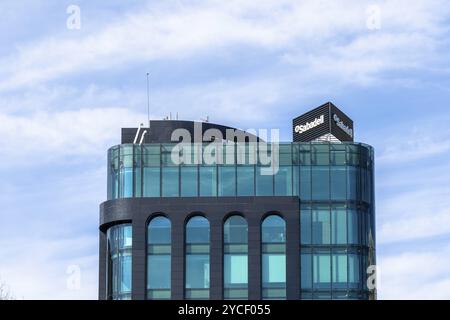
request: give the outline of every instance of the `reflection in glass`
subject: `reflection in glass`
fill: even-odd
[[[108,265],[108,295],[109,299],[118,300],[131,299],[131,271],[132,255],[131,251],[132,247],[132,229],[131,224],[121,224],[109,228],[107,231],[107,243]]]
[[[209,222],[205,217],[199,216],[192,216],[186,224],[186,246],[185,269],[185,299],[209,299],[210,277],[210,229]]]
[[[162,216],[157,216],[151,220],[148,226],[147,259],[147,299],[170,299],[171,295],[171,225],[170,220]]]
[[[233,215],[228,218],[224,224],[224,299],[248,299],[248,229],[246,220],[242,217],[237,215]]]
[[[261,231],[262,235],[262,299],[286,299],[286,231],[284,219],[276,215],[271,215],[266,217],[262,223]]]

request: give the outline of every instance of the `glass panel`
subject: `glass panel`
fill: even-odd
[[[272,196],[273,194],[273,175],[263,175],[262,172],[263,167],[257,167],[256,184],[256,195],[259,196]]]
[[[311,231],[312,225],[311,208],[306,206],[302,206],[300,216],[300,227],[301,243],[304,244],[311,244],[311,237],[312,233]]]
[[[332,150],[330,154],[331,159],[331,164],[334,165],[345,165],[346,161],[346,155],[345,150],[341,151],[342,150]]]
[[[236,194],[236,167],[234,166],[222,166],[217,168],[219,168],[219,196],[235,196]]]
[[[275,195],[280,196],[291,196],[292,194],[292,166],[281,166],[283,167],[279,167],[279,170],[275,176]]]
[[[346,244],[347,242],[347,229],[346,210],[344,206],[340,207],[334,206],[332,209],[331,213],[332,217],[332,243],[335,244]]]
[[[345,200],[346,198],[346,167],[342,166],[340,167],[331,167],[330,177],[331,185],[331,199],[334,200]]]
[[[351,166],[347,166],[347,198],[350,200],[358,200],[358,195],[357,191],[359,180],[358,173],[359,175],[359,169],[355,167]]]
[[[180,166],[181,174],[181,196],[184,197],[194,197],[198,196],[198,171],[197,166],[182,166],[181,168]]]
[[[165,197],[177,197],[179,194],[179,184],[178,167],[163,167],[162,170],[162,196]]]
[[[263,220],[262,227],[262,243],[284,243],[286,240],[285,228],[285,224],[284,220],[280,217],[275,215],[270,215]]]
[[[311,198],[311,167],[300,166],[300,197],[303,201],[310,200]]]
[[[142,193],[141,182],[142,182],[141,169],[142,168],[141,147],[137,145],[137,147],[135,144],[134,149],[134,184],[135,182],[134,191],[135,192],[134,197],[141,197]]]
[[[332,264],[333,276],[333,288],[346,288],[347,286],[347,255],[345,251],[340,251],[338,252],[333,252],[332,260],[333,266]]]
[[[108,274],[107,278],[108,280],[108,297],[115,300],[118,299],[131,299],[132,256],[131,254],[132,238],[132,228],[130,224],[120,224],[112,227],[108,229],[107,234]]]
[[[359,255],[355,254],[350,254],[348,255],[349,273],[349,279],[348,277],[349,283],[349,287],[353,288],[357,288],[360,287],[360,269],[359,264],[360,262]]]
[[[186,226],[186,243],[194,243],[205,244],[205,243],[209,244],[210,234],[210,230],[209,221],[205,217],[199,216],[195,216],[190,218]]]
[[[328,206],[313,206],[313,219],[312,223],[313,237],[313,244],[330,244],[330,212]]]
[[[200,196],[217,196],[217,186],[216,167],[210,166],[203,166],[201,167],[200,168]]]
[[[186,289],[209,288],[210,284],[210,272],[209,255],[193,254],[188,254],[186,257]]]
[[[171,289],[171,255],[148,255],[147,282],[147,289]]]
[[[312,198],[315,200],[329,200],[330,196],[329,187],[330,182],[329,171],[329,167],[312,167]]]
[[[255,192],[254,191],[254,166],[238,166],[237,169],[237,192],[238,196],[253,196]]]
[[[299,182],[300,172],[299,167],[294,165],[292,168],[292,177],[293,181],[292,185],[293,189],[292,191],[294,196],[298,196],[300,195],[299,190]]]
[[[143,196],[146,197],[160,197],[160,168],[158,167],[144,167],[143,169],[144,173],[143,190]]]
[[[353,209],[349,209],[348,212],[348,243],[351,244],[359,244],[358,229],[359,231],[358,222],[358,215],[357,211]]]
[[[331,272],[330,251],[316,251],[313,256],[313,282],[314,288],[330,288],[331,278]]]
[[[224,287],[227,288],[246,288],[248,283],[248,260],[247,255],[229,254],[224,254]]]
[[[311,252],[305,251],[304,254],[302,250],[301,259],[301,288],[303,289],[307,289],[312,288],[312,256]]]
[[[230,217],[226,220],[224,226],[224,243],[238,243],[243,244],[247,243],[248,237],[248,228],[246,220],[240,216],[235,215]]]
[[[122,176],[120,177],[121,183],[121,198],[128,198],[133,197],[133,168],[129,167],[125,167],[127,168],[121,168],[120,175]]]
[[[131,269],[132,259],[131,255],[127,255],[122,257],[123,258],[119,260],[121,265],[120,265],[122,276],[121,274],[120,281],[120,292],[122,293],[127,292],[131,292],[131,285],[132,271]]]
[[[171,225],[170,220],[161,216],[157,217],[153,218],[149,224],[148,229],[148,244],[171,244]]]
[[[263,287],[285,287],[286,277],[286,256],[283,254],[263,254],[262,259],[263,267],[262,265],[263,277]]]

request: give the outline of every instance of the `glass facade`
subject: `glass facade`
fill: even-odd
[[[371,205],[372,201],[371,185],[372,181],[373,149],[367,145],[351,143],[288,143],[279,145],[279,170],[273,175],[265,175],[261,172],[265,169],[257,155],[255,164],[239,161],[239,156],[235,154],[239,149],[238,145],[223,145],[220,162],[216,165],[174,165],[171,155],[177,144],[119,145],[108,150],[108,200],[131,197],[206,197],[239,196],[298,196],[302,202],[315,201],[363,201]],[[201,147],[192,144],[192,153]],[[230,165],[226,161],[230,158],[236,161]],[[248,155],[244,154],[245,158],[249,160]]]
[[[223,241],[224,245],[224,265],[223,269],[224,275],[224,299],[248,299],[248,228],[247,221],[242,217],[238,215],[232,215],[224,222],[224,237]]]
[[[132,246],[132,228],[130,224],[121,224],[109,228],[107,231],[107,249],[108,255],[107,264],[108,276],[107,280],[108,294],[109,299],[118,300],[126,300],[131,299],[131,295],[132,285],[131,287],[132,272],[131,268],[132,264],[132,256],[131,252]]]
[[[204,216],[192,216],[186,224],[186,239],[185,276],[185,299],[209,299],[210,279],[210,229],[209,222]]]
[[[151,219],[148,225],[147,236],[147,299],[171,299],[171,224],[168,218],[161,216],[157,216]]]
[[[286,238],[286,221],[282,211],[267,215],[259,225],[261,236],[260,250],[261,260],[261,299],[286,299],[287,274],[286,267],[292,257],[286,257],[286,242],[294,241],[298,249],[300,288],[298,299],[365,299],[370,296],[366,287],[367,267],[375,262],[374,253],[375,219],[374,215],[373,166],[374,153],[372,147],[359,143],[287,143],[279,145],[279,169],[274,175],[262,174],[268,168],[263,165],[257,151],[245,150],[243,158],[247,159],[255,158],[255,164],[245,163],[237,152],[239,146],[224,145],[222,154],[217,154],[216,158],[223,157],[223,161],[216,164],[174,164],[171,154],[176,144],[119,145],[108,150],[108,199],[135,198],[286,196],[299,197],[299,237]],[[244,217],[238,213],[225,216],[223,223],[223,261],[223,299],[247,299],[249,295],[249,264],[248,223]],[[184,226],[184,297],[188,299],[210,299],[210,221],[199,213],[190,217]],[[152,218],[147,225],[147,276],[146,293],[148,299],[168,299],[172,298],[171,265],[172,226],[169,219],[161,215]],[[131,224],[120,224],[107,229],[108,255],[108,296],[113,299],[131,298]],[[204,145],[191,145],[191,158],[199,157]],[[236,163],[225,163],[232,158]]]

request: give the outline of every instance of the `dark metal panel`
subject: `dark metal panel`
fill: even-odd
[[[245,136],[252,141],[258,141],[258,137],[252,134],[235,128],[217,124],[180,120],[150,120],[150,128],[147,127],[141,128],[138,139],[138,143],[140,141],[142,133],[146,130],[148,131],[144,137],[143,143],[166,143],[175,142],[171,140],[171,136],[174,130],[179,129],[185,129],[191,134],[191,138],[194,139],[194,131],[195,125],[201,125],[201,132],[202,136],[208,129],[215,129],[220,131],[224,139],[226,139],[226,133],[227,129],[235,130],[236,132]],[[122,144],[129,143],[133,143],[137,132],[138,128],[122,128],[122,135],[121,142]]]

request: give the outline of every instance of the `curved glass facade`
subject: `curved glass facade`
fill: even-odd
[[[109,299],[118,300],[131,299],[131,295],[132,285],[131,287],[132,272],[131,268],[132,264],[132,256],[131,252],[132,248],[132,229],[131,224],[120,224],[109,228],[107,231],[107,245],[108,259],[107,268],[108,272],[107,285]]]
[[[370,146],[354,143],[289,143],[279,145],[279,171],[273,175],[262,175],[263,166],[258,158],[258,150],[252,150],[252,156],[257,160],[255,165],[244,161],[240,162],[237,145],[224,145],[221,154],[217,156],[217,163],[229,163],[228,159],[234,159],[234,164],[225,164],[209,165],[205,164],[191,165],[178,165],[174,163],[171,156],[176,144],[120,145],[108,150],[108,200],[131,197],[211,197],[234,196],[298,196],[303,201],[362,201],[372,204],[372,193],[371,186],[372,180],[373,150]],[[192,144],[192,153],[201,152],[207,145]]]
[[[262,254],[261,258],[262,262],[262,299],[286,299],[286,230],[285,221],[279,215],[269,215],[263,220],[261,228],[261,240]]]
[[[157,216],[151,219],[148,225],[147,236],[147,299],[171,299],[171,224],[168,218],[161,216]]]
[[[186,239],[185,276],[185,299],[209,299],[210,279],[210,229],[209,222],[204,216],[193,216],[188,221],[186,225]]]
[[[159,209],[147,225],[146,299],[209,299],[221,294],[224,299],[246,299],[252,296],[252,287],[260,288],[262,299],[290,299],[294,293],[301,299],[370,299],[366,283],[368,266],[375,264],[374,171],[374,153],[372,147],[359,143],[308,142],[279,144],[279,170],[273,175],[262,174],[268,168],[263,166],[256,150],[245,149],[244,158],[256,157],[255,165],[239,161],[238,146],[226,145],[217,157],[234,159],[234,164],[198,164],[180,165],[173,162],[172,153],[177,144],[118,145],[108,150],[108,199],[137,198],[156,198],[157,203],[183,201],[200,207],[185,211],[186,222],[176,219],[172,213]],[[108,253],[108,297],[114,299],[131,298],[131,224],[121,224],[107,229]],[[259,208],[256,219],[238,207],[232,207],[237,203],[252,203],[254,198],[244,199],[238,197],[266,197],[272,196],[287,197],[283,202],[296,204],[291,213],[287,214],[273,202]],[[223,231],[223,237],[212,241],[222,241],[216,259],[211,250],[210,229]],[[211,217],[207,207],[219,201],[226,202],[220,217]],[[184,259],[183,271],[173,276],[172,254],[176,261]],[[191,144],[191,157],[202,154],[207,145]],[[290,290],[288,285],[295,270],[299,290]],[[183,242],[181,251],[175,251],[173,241]],[[258,274],[252,278],[248,271],[258,265]],[[185,198],[194,197],[203,199],[193,201],[173,198]],[[233,197],[228,199],[204,199],[207,197]],[[296,260],[295,268],[287,268]],[[146,243],[144,238],[135,243]],[[296,229],[296,234],[292,236],[292,228]],[[255,233],[261,234],[251,240]],[[290,220],[293,214],[296,220]]]
[[[223,259],[224,263],[224,299],[248,299],[248,225],[246,220],[242,216],[236,215],[231,215],[225,222],[223,227],[224,231],[224,255]]]

